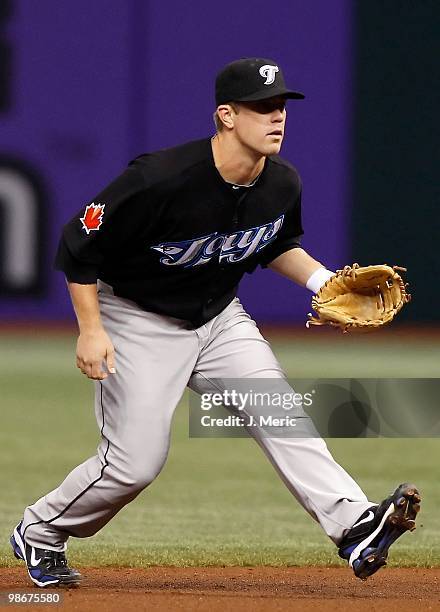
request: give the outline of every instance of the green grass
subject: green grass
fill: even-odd
[[[340,564],[334,546],[289,493],[255,443],[246,439],[192,439],[188,438],[187,401],[186,396],[176,411],[170,455],[163,472],[155,482],[93,538],[69,540],[69,557],[77,565],[128,565],[141,567],[151,565],[275,565]],[[23,507],[58,485],[68,471],[95,452],[98,436],[92,405],[93,386],[74,367],[74,337],[46,339],[0,337],[0,485],[0,567],[16,564],[7,545],[10,531],[22,514]],[[371,499],[379,500],[401,480],[415,480],[424,493],[423,510],[417,531],[398,540],[392,551],[390,565],[440,566],[440,530],[438,472],[440,441],[436,439],[382,439],[354,440],[329,440],[329,446],[335,457],[356,479]],[[401,342],[376,344],[349,340],[346,344],[313,341],[304,347],[302,339],[273,343],[274,348],[283,366],[291,377],[340,376],[397,376],[435,376],[433,364],[439,363],[440,348],[420,341],[411,342],[411,350]]]

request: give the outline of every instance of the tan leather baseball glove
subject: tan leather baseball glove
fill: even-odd
[[[346,266],[329,279],[312,299],[312,307],[319,316],[315,317],[310,313],[306,326],[315,325],[328,325],[339,327],[344,333],[355,331],[372,331],[390,323],[405,304],[410,301],[411,296],[406,289],[407,285],[397,271],[406,271],[406,269],[396,266],[391,267],[387,265],[373,265],[362,267],[355,263],[351,266]]]

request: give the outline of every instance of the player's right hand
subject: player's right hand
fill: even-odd
[[[85,332],[81,332],[77,342],[76,361],[77,367],[89,378],[95,380],[103,380],[108,377],[108,373],[113,374],[116,374],[115,365],[115,350],[110,338],[103,328],[99,328],[95,330]],[[102,365],[105,360],[107,372],[103,371]]]

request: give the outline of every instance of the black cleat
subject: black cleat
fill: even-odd
[[[416,516],[420,509],[421,496],[414,484],[403,483],[387,498],[377,506],[373,506],[361,515],[358,520],[344,537],[339,546],[339,555],[348,561],[356,576],[362,579],[366,579],[377,571],[381,567],[386,565],[389,547],[405,532],[414,530]]]
[[[14,554],[16,558],[25,561],[30,578],[38,587],[57,586],[73,586],[78,584],[81,578],[81,574],[75,570],[68,567],[67,561],[64,552],[41,549],[33,547],[26,543],[21,533],[22,522],[20,522],[15,529],[11,536],[10,541]]]

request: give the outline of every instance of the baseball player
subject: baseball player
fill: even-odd
[[[315,292],[334,274],[301,249],[301,181],[295,168],[278,156],[285,132],[287,99],[302,100],[303,94],[286,87],[280,67],[271,59],[249,58],[229,63],[216,78],[216,136],[136,157],[122,174],[93,199],[64,227],[55,265],[64,272],[80,329],[76,356],[78,369],[96,383],[95,408],[101,439],[96,455],[75,468],[57,488],[27,507],[11,538],[13,552],[26,563],[30,578],[39,586],[78,584],[81,574],[69,567],[65,555],[69,536],[82,538],[94,535],[158,476],[167,458],[172,415],[187,385],[201,394],[224,390],[229,379],[267,379],[292,392],[281,367],[264,338],[235,295],[244,272],[250,273],[260,264]],[[381,504],[370,502],[356,483],[332,457],[323,440],[315,435],[308,415],[298,409],[301,437],[289,438],[267,436],[258,428],[250,431],[294,496],[338,547],[340,556],[348,560],[357,577],[366,578],[386,563],[389,546],[407,530],[413,530],[421,496],[413,485],[402,484]]]

